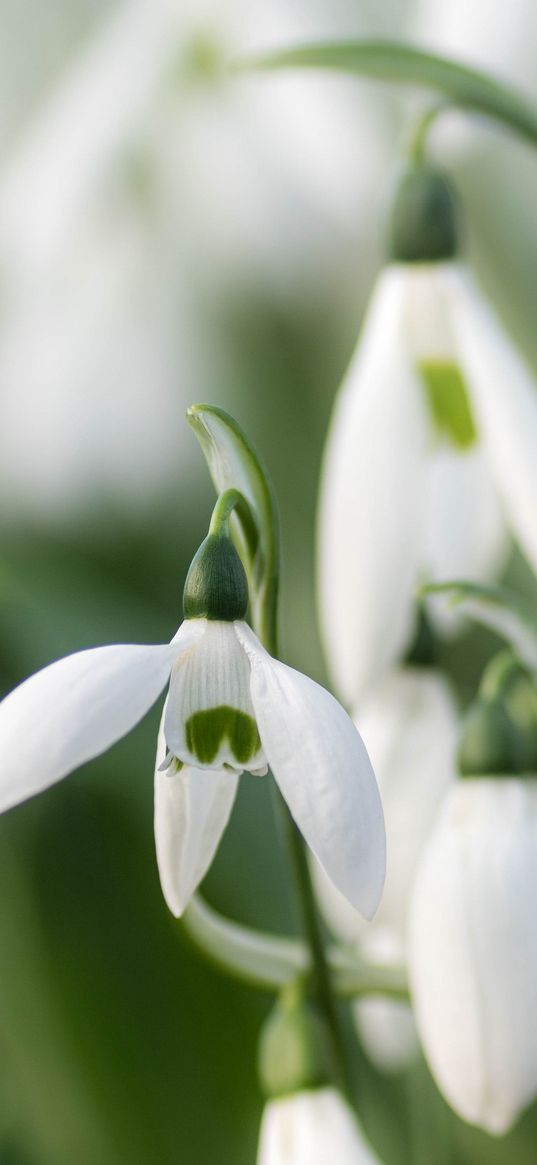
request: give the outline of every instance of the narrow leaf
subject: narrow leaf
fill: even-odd
[[[269,52],[240,60],[234,65],[235,71],[293,68],[321,68],[353,73],[390,82],[409,84],[437,90],[448,97],[453,104],[495,119],[537,144],[537,111],[520,93],[485,73],[438,54],[425,51],[413,44],[380,40],[362,40],[338,43],[322,42]]]
[[[444,594],[451,599],[451,606],[456,606],[466,615],[497,633],[509,643],[521,661],[537,676],[537,614],[530,602],[504,588],[461,581],[451,581],[429,585],[422,590],[424,594]]]
[[[192,405],[187,412],[187,418],[199,441],[216,489],[219,493],[230,488],[238,489],[249,505],[237,508],[232,519],[234,528],[250,579],[250,595],[254,628],[266,647],[274,653],[276,649],[276,609],[279,574],[279,527],[277,509],[270,481],[258,455],[234,418],[219,408],[209,405]]]

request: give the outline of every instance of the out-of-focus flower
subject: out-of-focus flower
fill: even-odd
[[[351,1110],[338,1091],[330,1087],[323,1087],[299,1092],[269,1101],[265,1108],[262,1120],[257,1161],[258,1165],[323,1165],[332,1160],[340,1165],[378,1165],[378,1159],[367,1143]]]
[[[387,832],[387,877],[382,901],[372,926],[365,927],[357,913],[321,873],[317,872],[316,883],[321,905],[329,926],[342,941],[356,946],[358,953],[369,961],[385,965],[404,965],[406,958],[406,932],[409,903],[416,869],[431,831],[438,808],[454,777],[457,715],[450,689],[442,675],[431,667],[406,666],[389,674],[363,705],[360,714],[360,726],[377,775],[382,796]],[[408,1008],[400,1002],[379,998],[360,1001],[355,1005],[355,1013],[364,1043],[373,1060],[385,1070],[398,1070],[414,1053],[416,1046],[413,1022]]]
[[[522,88],[527,88],[537,93],[535,69],[535,54],[537,46],[537,10],[531,0],[520,0],[512,9],[501,0],[479,0],[470,6],[463,0],[454,0],[448,6],[437,0],[417,0],[411,19],[413,31],[429,47],[457,57],[471,65],[480,65]]]
[[[411,638],[415,612],[415,592],[420,579],[495,577],[504,559],[509,529],[536,571],[537,563],[535,450],[537,446],[537,392],[533,376],[481,294],[468,269],[453,257],[451,243],[444,257],[428,261],[418,252],[386,267],[376,285],[360,341],[336,403],[325,459],[320,504],[320,606],[327,658],[336,689],[355,708],[367,690],[400,655]],[[442,179],[432,173],[433,198]],[[417,182],[430,180],[428,171],[417,173]]]
[[[504,1133],[537,1093],[537,1026],[535,1018],[535,984],[537,973],[537,785],[535,778],[493,777],[462,780],[449,794],[416,879],[411,916],[409,954],[411,981],[417,1024],[429,1064],[446,1098],[463,1118],[494,1133]]]
[[[382,808],[372,767],[362,741],[350,718],[328,692],[300,673],[271,658],[244,621],[249,591],[240,558],[229,539],[223,534],[210,534],[194,558],[184,589],[185,620],[170,644],[151,646],[113,645],[80,652],[50,665],[22,684],[0,704],[0,809],[5,809],[44,789],[102,752],[128,732],[147,712],[171,676],[170,689],[161,726],[155,778],[155,829],[158,861],[164,895],[172,912],[179,916],[208,867],[226,825],[242,770],[264,774],[269,763],[291,812],[320,863],[355,907],[371,918],[379,902],[385,873],[385,841]]]
[[[230,5],[124,1],[100,25],[28,128],[0,172],[2,307],[0,322],[0,376],[3,386],[3,419],[0,436],[0,491],[16,518],[20,511],[65,518],[95,500],[140,509],[176,479],[178,459],[174,434],[194,383],[197,395],[210,400],[213,383],[225,383],[230,356],[210,320],[218,297],[245,281],[287,293],[294,273],[306,270],[303,287],[315,285],[308,256],[323,269],[336,224],[364,221],[361,190],[367,203],[382,152],[382,138],[344,84],[332,78],[320,94],[310,80],[233,78],[226,72],[227,61],[245,47],[255,14],[239,0]],[[272,2],[262,24],[267,40],[299,35],[285,8]]]

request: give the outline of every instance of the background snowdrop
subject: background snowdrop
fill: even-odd
[[[407,956],[407,930],[408,912],[415,874],[439,807],[454,778],[457,717],[453,696],[441,673],[431,667],[406,666],[389,673],[360,709],[360,724],[379,780],[387,828],[387,877],[381,905],[372,926],[366,928],[359,916],[318,870],[316,885],[328,925],[341,940],[352,945],[371,962],[386,965],[405,965]],[[355,1016],[365,1045],[375,1062],[386,1070],[399,1070],[416,1054],[416,1040],[412,1018],[405,1004],[376,997],[358,1001],[355,1006]]]
[[[333,1088],[320,1088],[300,1092],[268,1102],[263,1114],[258,1151],[257,1165],[323,1165],[333,1154],[342,1165],[378,1165],[378,1159],[373,1153],[358,1127],[353,1114],[339,1093]]]
[[[537,483],[533,469],[537,424],[537,390],[531,368],[517,351],[462,263],[455,260],[456,235],[455,210],[441,175],[420,166],[403,178],[395,196],[391,231],[395,260],[383,270],[375,287],[361,337],[335,405],[324,461],[320,501],[319,538],[320,610],[328,663],[339,692],[355,705],[409,644],[416,619],[416,591],[423,578],[493,578],[505,563],[509,528],[533,567],[537,570],[537,548],[529,514]],[[413,215],[432,234],[422,253],[413,250]]]
[[[537,1031],[534,1020],[533,989],[537,965],[536,874],[537,785],[533,776],[524,779],[493,777],[462,780],[449,794],[419,870],[412,907],[410,939],[410,972],[416,1019],[427,1057],[441,1089],[461,1116],[495,1134],[503,1134],[537,1093]]]
[[[0,375],[5,388],[0,464],[11,501],[3,520],[16,512],[64,521],[93,503],[105,511],[109,502],[134,514],[194,470],[187,442],[178,460],[175,439],[194,383],[198,395],[210,400],[235,373],[233,360],[214,317],[224,297],[246,294],[259,282],[276,300],[308,287],[312,278],[326,278],[336,229],[341,237],[363,218],[384,160],[382,123],[339,81],[329,81],[322,96],[312,83],[258,83],[226,76],[227,62],[256,37],[305,35],[307,21],[291,20],[284,6],[202,5],[126,0],[104,13],[57,81],[49,97],[6,156],[0,171],[0,254],[3,271],[3,310],[0,325]],[[359,164],[362,150],[370,160],[366,170]],[[312,11],[311,26],[324,21]],[[315,255],[311,247],[312,237],[320,239]]]

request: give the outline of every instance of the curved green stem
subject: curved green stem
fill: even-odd
[[[311,954],[305,941],[268,934],[234,922],[224,917],[207,904],[198,892],[192,899],[182,919],[182,929],[195,946],[218,968],[233,977],[263,990],[278,992],[298,979],[310,977],[314,973]],[[324,954],[335,994],[342,999],[379,995],[401,1001],[408,1001],[408,986],[404,968],[393,965],[380,965],[366,962],[356,950],[330,944]]]
[[[262,989],[278,991],[298,977],[309,973],[310,963],[306,947],[298,941],[265,934],[233,922],[220,915],[203,901],[200,894],[196,894],[191,900],[182,920],[183,929],[191,940],[217,967],[233,976]]]
[[[279,69],[284,68],[324,68],[350,72],[385,81],[428,87],[441,92],[456,106],[492,118],[518,133],[537,146],[537,111],[523,95],[485,73],[438,54],[425,51],[413,45],[386,40],[364,40],[344,43],[320,43],[279,50],[242,59],[232,65],[234,71]]]
[[[441,114],[449,110],[450,106],[448,102],[442,101],[430,107],[419,119],[413,130],[410,140],[408,151],[410,161],[416,166],[422,163],[425,159],[427,139],[431,128]]]
[[[237,489],[229,488],[220,494],[214,507],[210,521],[209,534],[214,535],[218,535],[223,532],[226,533],[228,528],[230,515],[236,509],[247,504],[243,496]]]

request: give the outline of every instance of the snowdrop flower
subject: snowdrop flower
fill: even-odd
[[[537,391],[531,371],[512,344],[463,263],[456,258],[456,225],[450,193],[440,175],[421,167],[406,177],[398,191],[392,228],[393,261],[382,271],[374,291],[360,341],[337,400],[325,455],[320,504],[320,610],[328,661],[338,692],[353,707],[402,652],[412,636],[415,587],[421,579],[495,577],[504,561],[509,530],[537,572],[537,530],[533,518],[537,505],[535,453],[537,446]]]
[[[496,1134],[504,1133],[537,1093],[537,1026],[535,1004],[537,962],[537,781],[533,778],[492,777],[461,780],[449,794],[422,863],[415,886],[410,935],[410,969],[416,1021],[430,1067],[447,1100],[464,1119]]]
[[[261,1126],[257,1165],[323,1165],[332,1160],[341,1165],[379,1165],[378,1159],[367,1143],[350,1108],[338,1091],[330,1086],[298,1092],[269,1101],[265,1107]]]
[[[388,861],[386,882],[381,905],[372,925],[366,927],[357,913],[315,864],[314,871],[318,896],[328,925],[342,942],[356,946],[359,955],[374,963],[386,965],[405,965],[407,952],[406,935],[409,905],[416,870],[431,832],[438,809],[455,776],[455,750],[457,734],[457,713],[449,686],[441,673],[431,666],[407,666],[392,670],[365,701],[360,712],[360,727],[375,769],[382,797],[386,824]],[[363,1043],[373,1061],[385,1071],[399,1071],[414,1056],[417,1046],[414,1026],[410,1011],[405,1004],[384,998],[365,998],[354,1005],[355,1016]]]
[[[47,787],[108,748],[138,723],[170,680],[170,687],[160,731],[155,778],[155,827],[157,854],[164,896],[173,914],[180,915],[211,861],[231,811],[241,771],[263,775],[269,764],[292,814],[322,866],[356,908],[371,916],[377,908],[384,878],[385,842],[381,802],[368,754],[352,722],[334,698],[316,683],[269,656],[245,621],[249,592],[243,566],[231,540],[221,532],[210,532],[191,564],[184,591],[185,619],[171,643],[157,646],[115,645],[82,651],[50,665],[22,684],[0,704],[0,809],[4,810]]]

